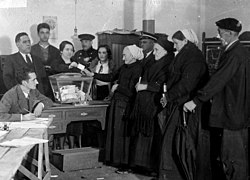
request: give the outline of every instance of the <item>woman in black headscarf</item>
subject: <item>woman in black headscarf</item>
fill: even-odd
[[[141,76],[141,81],[137,83],[136,87],[137,93],[135,105],[131,114],[132,131],[131,133],[133,141],[131,144],[131,151],[133,156],[131,158],[131,165],[140,169],[141,170],[145,170],[149,172],[157,172],[158,168],[159,161],[160,143],[161,136],[159,128],[157,121],[157,115],[162,109],[160,102],[161,94],[162,94],[163,84],[166,80],[168,72],[169,65],[172,61],[174,57],[174,46],[172,42],[168,41],[167,35],[162,35],[157,41],[154,45],[154,51],[155,59],[153,63],[150,67],[145,70]]]

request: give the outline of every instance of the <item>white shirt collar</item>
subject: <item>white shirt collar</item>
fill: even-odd
[[[26,63],[27,63],[26,59],[26,55],[28,55],[32,63],[32,58],[30,54],[23,54],[23,53],[19,51],[19,52],[23,57]]]
[[[39,43],[39,44],[42,48],[46,49],[50,44],[45,45],[45,46]]]
[[[227,46],[225,50],[226,52],[227,48],[228,50],[230,46],[237,41],[239,40],[237,39],[233,41],[229,44]]]

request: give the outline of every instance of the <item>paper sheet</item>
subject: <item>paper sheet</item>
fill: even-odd
[[[44,143],[48,142],[48,140],[35,138],[27,137],[22,137],[24,138],[9,140],[11,141],[7,141],[0,143],[0,146],[17,147],[26,146],[35,144]]]
[[[7,125],[9,129],[9,130],[19,128],[46,128],[48,127],[49,119],[50,118],[37,118],[34,120],[29,121],[15,122],[0,122],[0,129],[5,125]]]

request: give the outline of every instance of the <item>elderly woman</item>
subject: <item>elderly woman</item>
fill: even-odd
[[[98,48],[97,53],[98,51],[98,57],[91,62],[89,69],[93,72],[103,74],[109,74],[113,72],[115,68],[114,62],[112,60],[112,55],[111,50],[108,45],[100,45]],[[110,82],[106,82],[96,79],[93,84],[93,91],[92,98],[96,100],[103,100],[109,95],[110,91]]]
[[[159,128],[157,119],[157,115],[162,108],[160,102],[163,87],[163,83],[166,81],[168,73],[168,68],[174,57],[174,46],[172,42],[168,41],[167,35],[162,35],[164,36],[159,37],[157,41],[154,45],[154,53],[155,59],[151,66],[146,68],[141,77],[141,81],[136,84],[137,94],[134,107],[131,116],[131,121],[134,122],[132,132],[133,139],[133,143],[131,143],[131,147],[133,154],[131,161],[131,165],[140,169],[138,170],[145,170],[149,172],[157,172],[159,162],[160,142],[161,136]]]
[[[207,67],[202,53],[196,45],[198,44],[198,39],[196,35],[193,30],[189,29],[184,29],[186,30],[178,31],[173,34],[172,39],[178,52],[173,62],[170,67],[170,71],[169,78],[167,81],[167,87],[168,89],[161,101],[163,105],[171,115],[167,120],[168,126],[164,130],[161,155],[160,172],[160,179],[176,179],[174,180],[186,179],[182,175],[184,174],[177,160],[176,153],[173,149],[174,140],[177,124],[178,126],[179,120],[183,114],[182,109],[183,104],[193,98],[194,94],[195,94],[197,89],[205,84],[207,72]],[[193,121],[192,122],[194,126],[193,129],[197,128],[197,122]]]
[[[143,59],[142,49],[134,45],[126,46],[123,51],[123,56],[124,64],[116,71],[111,74],[104,74],[92,73],[85,69],[84,71],[87,75],[92,76],[96,79],[103,81],[110,82],[118,81],[113,85],[111,90],[114,94],[111,100],[111,104],[107,129],[106,150],[106,161],[111,164],[120,168],[117,172],[119,173],[123,173],[125,168],[127,168],[129,161],[129,151],[130,139],[126,132],[128,128],[130,111],[134,103],[136,92],[135,86],[139,79],[141,72],[141,66],[139,60]]]

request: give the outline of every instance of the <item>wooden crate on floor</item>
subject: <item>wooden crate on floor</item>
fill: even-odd
[[[83,148],[68,149],[60,150],[56,150],[52,152],[52,161],[51,163],[57,168],[62,171],[72,171],[76,170],[94,168],[99,166],[102,164],[99,162],[99,158],[100,150],[96,148],[89,147],[85,147]]]

